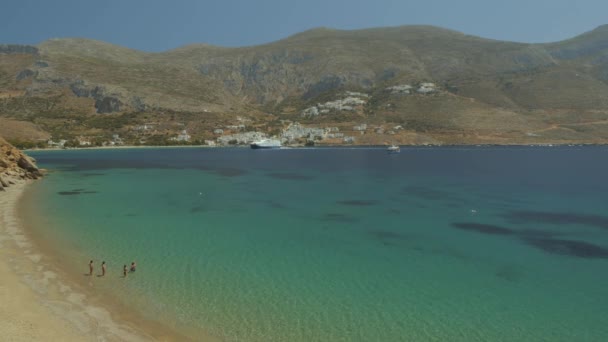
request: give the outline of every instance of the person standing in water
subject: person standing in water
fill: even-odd
[[[135,272],[136,270],[136,263],[134,262],[132,262],[130,268],[130,272]]]
[[[126,263],[123,267],[123,277],[127,277],[127,266]]]
[[[89,267],[89,276],[92,276],[94,268],[93,265],[93,260],[90,260]]]
[[[104,260],[102,263],[102,272],[101,276],[105,276],[106,270],[106,263]]]

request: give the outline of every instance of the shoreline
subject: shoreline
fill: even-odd
[[[93,341],[103,340],[112,341],[182,341],[188,338],[156,322],[148,321],[127,309],[120,308],[118,303],[103,303],[84,287],[59,268],[56,260],[30,236],[19,214],[20,205],[26,191],[32,186],[31,182],[18,182],[0,193],[0,303],[0,329],[7,340],[24,341],[34,340]]]
[[[26,282],[22,264],[28,257],[33,267],[40,256],[29,251],[30,246],[18,225],[18,221],[15,214],[17,203],[26,187],[26,183],[17,183],[6,189],[0,196],[0,303],[0,329],[3,333],[3,337],[9,340],[21,341],[32,340],[53,340],[76,341],[85,339],[74,326],[67,321],[54,315],[52,309],[43,302],[39,295]]]
[[[487,148],[491,147],[496,148],[522,147],[529,148],[552,148],[575,147],[607,147],[608,143],[561,143],[511,144],[493,144],[487,143],[485,144],[400,144],[396,145],[406,149],[411,148]],[[24,152],[52,151],[89,150],[117,150],[140,149],[194,149],[198,148],[203,149],[250,149],[250,145],[236,145],[220,146],[198,145],[122,145],[118,146],[75,147],[65,148],[41,148],[23,149]],[[284,149],[322,149],[327,148],[338,149],[342,148],[347,149],[385,148],[391,144],[358,145],[356,144],[351,145],[331,144],[321,144],[313,146],[293,145],[285,145],[281,147]]]

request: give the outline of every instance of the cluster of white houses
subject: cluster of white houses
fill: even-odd
[[[306,127],[297,122],[286,121],[287,125],[276,138],[280,140],[284,144],[297,144],[306,141],[321,141],[326,140],[330,142],[355,143],[356,137],[341,132],[339,127]],[[229,125],[222,128],[217,128],[212,131],[216,138],[214,139],[203,140],[205,145],[212,146],[243,145],[268,137],[266,133],[255,131],[244,131],[245,125]],[[396,131],[404,129],[400,125],[393,127],[386,128],[382,126],[370,126],[366,123],[362,123],[345,130],[351,134],[362,135],[370,132],[377,134],[396,134]],[[113,134],[111,138],[102,142],[96,141],[95,143],[86,137],[79,137],[75,139],[74,143],[80,146],[85,147],[94,145],[109,146],[117,146],[124,145],[124,141],[119,134]],[[192,136],[184,129],[179,132],[176,136],[169,138],[169,141],[188,143],[192,141]],[[61,148],[66,147],[67,140],[63,139],[56,141],[49,139],[47,143],[49,147]],[[152,125],[142,125],[135,128],[138,131],[151,129]],[[139,143],[146,143],[143,139]],[[74,147],[72,142],[69,147]]]

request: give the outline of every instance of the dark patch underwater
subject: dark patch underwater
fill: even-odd
[[[516,233],[511,229],[495,225],[479,223],[469,222],[455,222],[450,225],[460,230],[471,231],[485,234],[498,235],[512,235]]]
[[[608,249],[597,245],[586,242],[573,240],[554,239],[546,238],[527,238],[522,240],[527,244],[535,247],[543,251],[551,254],[571,256],[581,258],[591,259],[596,258],[600,258],[604,259],[608,258]]]
[[[597,227],[603,229],[608,229],[608,217],[605,216],[585,214],[571,213],[547,212],[543,211],[512,211],[503,216],[510,222],[518,224],[532,223],[553,224],[559,225],[570,224],[577,224]]]
[[[346,223],[355,223],[359,221],[357,218],[345,214],[339,213],[327,213],[320,219],[323,221],[337,222]]]
[[[407,239],[407,235],[404,234],[391,231],[381,230],[370,230],[368,233],[372,236],[378,239],[385,240],[402,240]]]
[[[61,191],[57,192],[59,195],[68,196],[78,195],[85,194],[94,194],[99,192],[97,191],[93,191],[82,189],[72,189],[74,190],[65,191]]]
[[[299,174],[295,173],[270,173],[266,175],[268,176],[275,179],[288,180],[309,180],[313,179],[313,177]]]
[[[344,200],[342,201],[337,201],[338,205],[339,204],[350,206],[370,206],[375,205],[379,202],[372,200]]]

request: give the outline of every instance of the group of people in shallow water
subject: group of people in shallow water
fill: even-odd
[[[123,267],[123,277],[127,277],[128,272],[135,272],[136,270],[136,263],[132,261],[130,268],[128,269],[126,263]],[[105,261],[102,261],[101,268],[101,274],[97,275],[100,276],[98,277],[105,276],[107,267]],[[94,261],[90,259],[89,268],[89,276],[93,276],[94,266]]]

